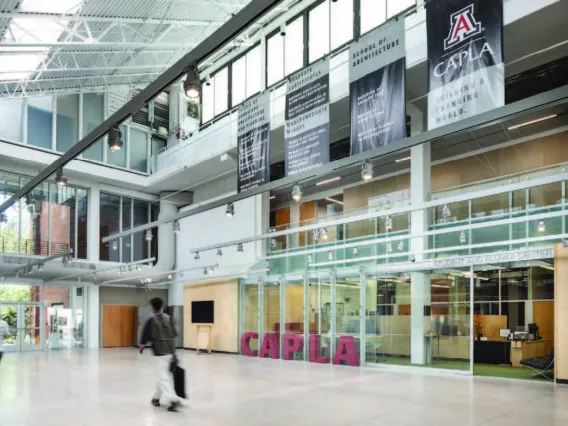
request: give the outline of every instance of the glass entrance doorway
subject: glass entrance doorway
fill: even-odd
[[[4,351],[9,352],[18,352],[39,350],[43,350],[43,333],[41,325],[44,322],[43,317],[43,311],[40,304],[32,303],[0,303],[0,318],[8,324],[11,336],[5,342]]]

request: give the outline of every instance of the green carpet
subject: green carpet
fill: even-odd
[[[436,361],[438,360],[433,360],[432,364],[420,366],[427,368],[446,369],[453,370],[468,371],[470,367],[469,362],[459,361],[444,360]],[[386,357],[384,358],[378,358],[377,361],[378,364],[394,365],[405,366],[411,366],[410,358],[394,357]]]
[[[488,377],[493,377],[528,380],[551,381],[551,379],[547,379],[539,375],[533,378],[534,372],[526,367],[514,367],[497,365],[479,364],[474,364],[474,375]]]

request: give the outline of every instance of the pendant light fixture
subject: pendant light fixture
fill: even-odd
[[[334,252],[330,251],[328,253],[328,259],[331,261],[333,261],[333,253]]]
[[[243,253],[244,249],[243,248],[243,244],[241,243],[239,243],[237,247],[237,252],[242,253]]]
[[[201,90],[202,88],[197,69],[194,65],[188,73],[187,72],[186,78],[183,84],[183,88],[186,96],[190,99],[194,100],[198,99],[201,95]]]
[[[538,224],[538,232],[542,233],[546,231],[547,226],[545,221],[544,220],[540,220]]]
[[[393,223],[392,218],[390,215],[386,217],[385,224],[385,228],[387,232],[388,232],[392,231],[393,227]]]
[[[145,234],[145,238],[148,242],[152,241],[153,237],[152,231],[149,229],[148,229]]]
[[[0,224],[7,224],[8,222],[8,217],[6,213],[5,212],[1,212],[0,215]]]
[[[230,218],[232,218],[234,215],[234,205],[233,203],[229,203],[227,206],[226,211],[226,216]]]
[[[320,235],[322,240],[327,241],[328,239],[328,233],[325,227],[320,230]]]
[[[404,250],[404,246],[405,246],[404,240],[401,240],[399,244],[398,245],[398,249],[399,251],[403,251]]]
[[[371,181],[374,175],[373,164],[368,161],[366,161],[363,163],[361,175],[364,181],[367,182]]]
[[[302,196],[303,195],[302,190],[299,184],[295,184],[293,187],[292,194],[292,198],[297,202],[299,202],[301,200]]]
[[[200,260],[200,257],[199,252],[196,252],[194,258],[194,260]]]
[[[122,135],[120,128],[117,126],[115,126],[110,129],[108,139],[108,143],[109,149],[113,152],[122,150],[123,146]]]
[[[178,220],[175,220],[173,223],[173,231],[175,234],[179,234],[181,230],[180,224]]]
[[[460,236],[460,242],[461,244],[465,244],[467,241],[467,237],[464,231],[462,229]]]
[[[311,264],[313,262],[313,258],[311,254],[307,256],[308,264]]]
[[[63,175],[63,169],[58,169],[57,174],[56,172],[56,177],[55,181],[58,186],[63,186],[67,185],[67,177]]]
[[[117,240],[113,240],[111,244],[111,247],[113,251],[117,251],[118,249],[118,244]]]
[[[353,256],[356,257],[359,255],[358,249],[356,246],[353,250]]]
[[[443,206],[442,211],[442,216],[444,219],[448,219],[450,218],[452,213],[450,208],[449,208],[447,204]]]

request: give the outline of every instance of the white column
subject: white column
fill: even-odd
[[[88,237],[87,242],[87,257],[89,262],[100,262],[100,190],[98,184],[93,184],[88,195],[88,228],[87,233]]]
[[[414,272],[411,275],[411,364],[424,365],[430,361],[432,348],[426,333],[430,328],[430,319],[429,315],[431,300],[430,273]],[[411,216],[411,235],[422,234],[428,230],[428,211],[422,210],[413,210],[429,200],[430,192],[431,147],[429,142],[411,148],[411,204],[413,209]],[[422,252],[428,248],[428,237],[419,237],[412,240],[412,250],[418,262],[426,259]]]
[[[90,283],[86,288],[87,294],[87,338],[89,348],[99,348],[100,340],[100,311],[99,286]]]
[[[300,218],[300,203],[291,200],[290,209],[290,224],[296,224],[295,227],[299,226]],[[288,236],[290,244],[289,248],[295,248],[299,247],[300,243],[300,233],[295,233]]]

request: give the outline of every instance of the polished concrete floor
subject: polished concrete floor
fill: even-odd
[[[225,425],[254,426],[259,425],[351,425],[524,426],[568,425],[568,387],[546,383],[444,375],[413,374],[374,370],[255,359],[225,355],[197,355],[191,352],[182,352],[182,362],[187,371],[188,387],[191,397],[188,405],[179,413],[169,413],[163,408],[152,408],[150,401],[155,383],[150,353],[139,357],[134,349],[108,349],[47,353],[7,354],[0,365],[0,426],[65,426],[118,425],[122,426]]]

